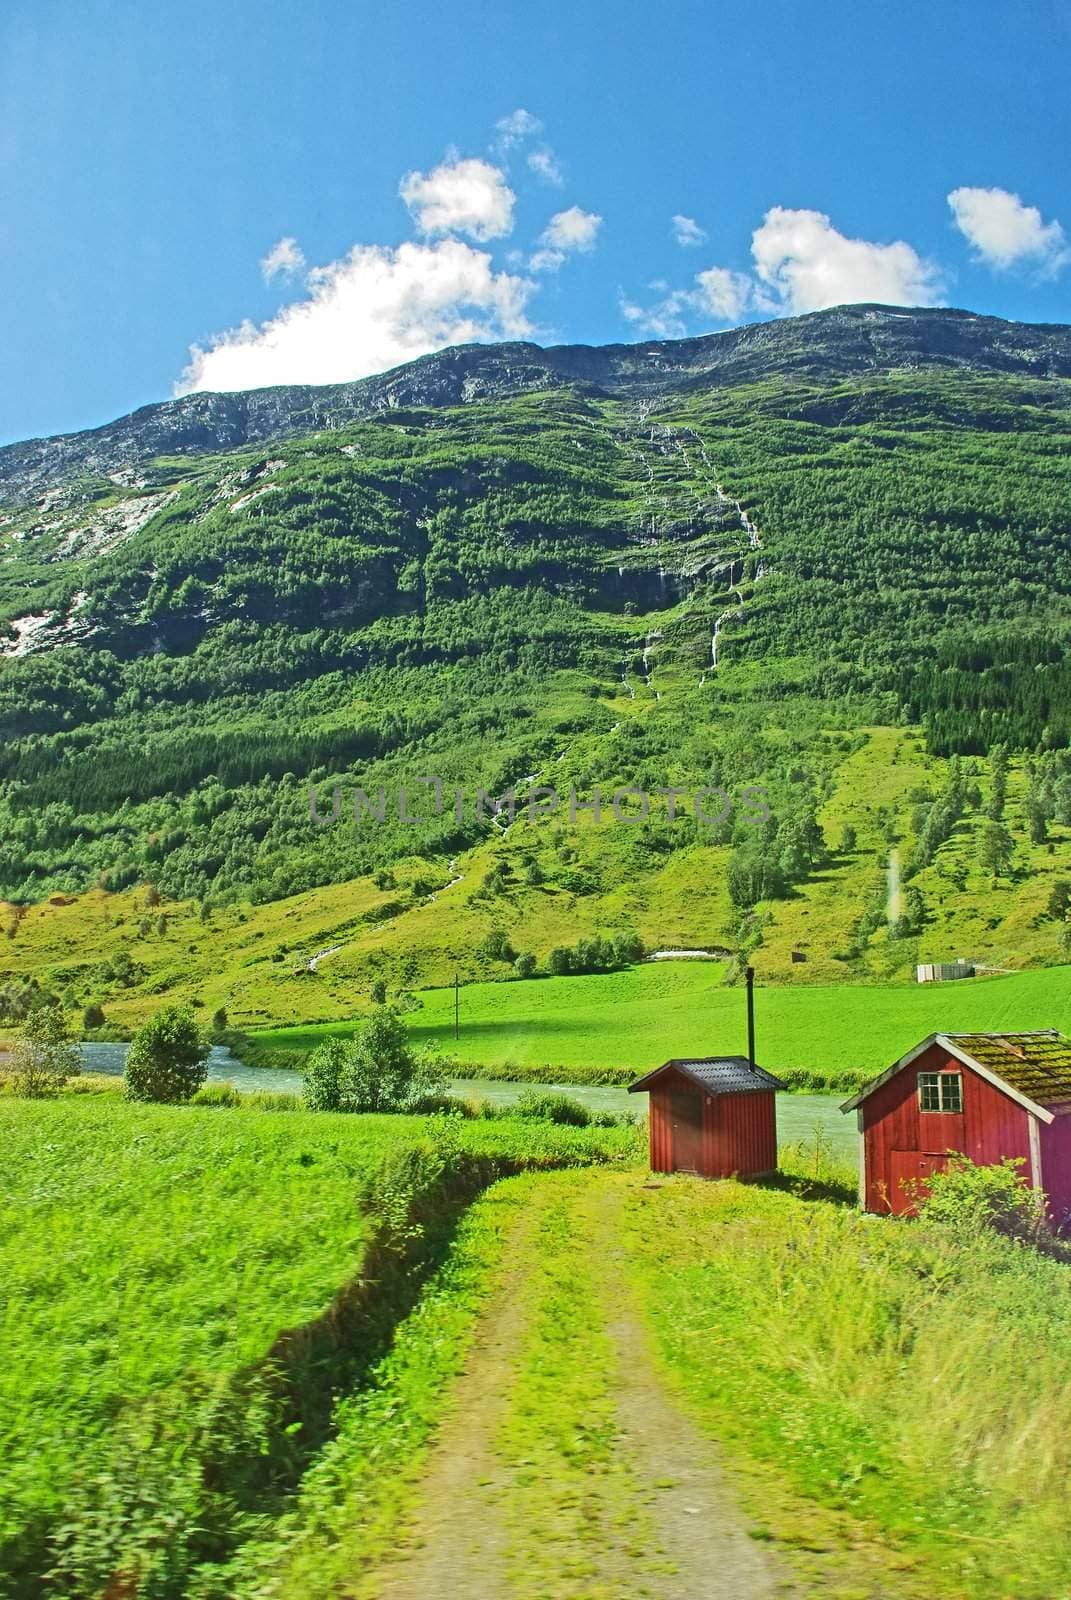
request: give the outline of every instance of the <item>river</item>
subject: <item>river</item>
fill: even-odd
[[[801,1140],[813,1142],[819,1129],[840,1157],[855,1161],[858,1145],[855,1117],[840,1114],[841,1094],[779,1094],[777,1101],[778,1138],[781,1145]],[[621,1086],[587,1086],[458,1078],[450,1081],[448,1091],[466,1100],[485,1100],[497,1105],[509,1105],[528,1090],[566,1094],[593,1111],[641,1114],[646,1112],[646,1097],[632,1096]],[[247,1068],[226,1047],[213,1046],[207,1062],[209,1082],[228,1082],[242,1092],[266,1091],[300,1094],[302,1074],[286,1068]],[[87,1043],[81,1046],[85,1071],[117,1076],[122,1074],[127,1046],[123,1044]]]

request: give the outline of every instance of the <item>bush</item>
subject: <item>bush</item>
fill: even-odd
[[[330,1039],[311,1054],[306,1069],[303,1091],[306,1104],[313,1110],[355,1112],[388,1112],[409,1110],[419,1098],[439,1091],[449,1075],[444,1058],[432,1054],[416,1055],[411,1046],[403,1023],[395,1010],[385,1007],[379,1008],[351,1040]]]
[[[106,1019],[103,1009],[98,1003],[92,1003],[84,1009],[82,1021],[83,1031],[93,1031],[104,1026]]]
[[[214,1035],[219,1035],[227,1032],[229,1027],[227,1010],[221,1006],[214,1013],[212,1019],[212,1030]]]
[[[200,1106],[238,1108],[242,1103],[242,1096],[232,1084],[223,1082],[204,1083],[192,1097],[192,1103]]]
[[[522,1117],[549,1121],[556,1124],[587,1128],[591,1122],[591,1115],[582,1104],[566,1095],[526,1091],[518,1099],[514,1108],[515,1114]]]
[[[564,946],[554,947],[548,958],[548,970],[553,976],[575,975],[618,970],[642,960],[645,953],[643,942],[635,931],[627,931],[609,939],[600,935],[580,939],[574,947]]]
[[[518,978],[527,979],[534,975],[537,965],[535,956],[528,951],[517,955],[513,964],[514,970]]]
[[[124,1087],[125,1097],[138,1102],[179,1103],[188,1101],[204,1083],[207,1075],[205,1061],[210,1047],[199,1032],[190,1009],[173,1005],[163,1009],[135,1033],[126,1061]]]
[[[436,1115],[441,1114],[454,1115],[469,1119],[476,1117],[478,1113],[472,1105],[456,1096],[444,1093],[429,1093],[418,1096],[411,1102],[409,1109],[412,1113],[420,1115]]]
[[[996,1165],[977,1166],[964,1156],[950,1157],[948,1167],[929,1178],[929,1193],[919,1200],[919,1213],[927,1221],[940,1223],[965,1236],[974,1236],[989,1229],[1035,1243],[1047,1230],[1047,1198],[1043,1192],[1032,1188],[1020,1170],[1024,1164],[1022,1158],[1009,1158]]]
[[[77,1076],[81,1070],[80,1051],[69,1040],[64,1012],[58,1004],[47,1004],[29,1011],[13,1053],[12,1078],[14,1093],[26,1098],[46,1098],[54,1096],[70,1077]]]

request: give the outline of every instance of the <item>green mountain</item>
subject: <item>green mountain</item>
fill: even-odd
[[[192,396],[145,408],[104,428],[0,450],[0,892],[15,906],[149,884],[164,900],[205,902],[210,921],[359,879],[372,899],[346,926],[354,978],[395,960],[417,982],[462,959],[478,970],[506,970],[475,935],[501,932],[543,960],[571,934],[640,932],[649,944],[685,938],[709,947],[806,955],[811,973],[901,971],[912,961],[965,953],[1013,966],[1061,954],[1060,870],[1071,870],[1071,690],[1065,661],[1071,598],[1071,328],[1013,324],[954,311],[854,306],[697,339],[612,347],[480,346],[443,352],[360,384]],[[569,815],[569,792],[590,803],[596,784],[604,797],[627,785],[652,796],[647,822]],[[159,962],[147,944],[127,961],[127,988],[149,993]],[[477,790],[496,796],[516,786],[521,821],[477,813]],[[529,823],[523,802],[533,783],[557,790],[555,815]],[[384,822],[351,813],[356,785],[385,797]],[[310,818],[310,783],[327,818],[336,780],[345,808],[337,824]],[[67,975],[75,991],[109,985],[82,960]],[[11,974],[34,918],[14,910]],[[697,820],[693,795],[718,786],[729,803],[707,799]],[[665,788],[683,789],[671,821]]]

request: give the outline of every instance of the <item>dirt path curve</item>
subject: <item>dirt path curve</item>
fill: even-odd
[[[661,1380],[642,1319],[629,1291],[618,1221],[632,1175],[590,1173],[550,1175],[507,1239],[502,1268],[428,1464],[416,1510],[395,1557],[370,1576],[367,1592],[380,1600],[635,1600],[778,1600],[797,1591],[771,1550],[748,1536],[748,1522],[718,1461],[716,1446],[685,1416]],[[577,1251],[569,1266],[597,1303],[610,1351],[610,1391],[614,1414],[610,1463],[592,1475],[580,1541],[574,1495],[541,1502],[539,1526],[518,1512],[532,1491],[526,1462],[510,1463],[501,1443],[514,1392],[541,1308],[540,1252],[547,1249],[541,1233],[552,1206],[560,1204],[568,1194]],[[569,1567],[548,1574],[547,1559],[560,1550]],[[589,1419],[572,1418],[577,1430]]]

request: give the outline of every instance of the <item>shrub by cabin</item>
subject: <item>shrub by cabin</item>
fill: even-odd
[[[629,1086],[629,1093],[649,1092],[650,1168],[657,1173],[688,1172],[707,1178],[754,1177],[774,1171],[777,1165],[775,1091],[784,1087],[780,1080],[742,1056],[718,1058],[672,1059]]]
[[[857,1111],[860,1131],[860,1205],[876,1213],[912,1214],[930,1176],[947,1167],[950,1153],[961,1154],[979,1166],[1017,1158],[1029,1185],[1048,1194],[1052,1219],[1062,1226],[1071,1214],[1071,1041],[1054,1030],[1001,1034],[937,1034],[929,1036],[843,1105],[842,1112]]]

